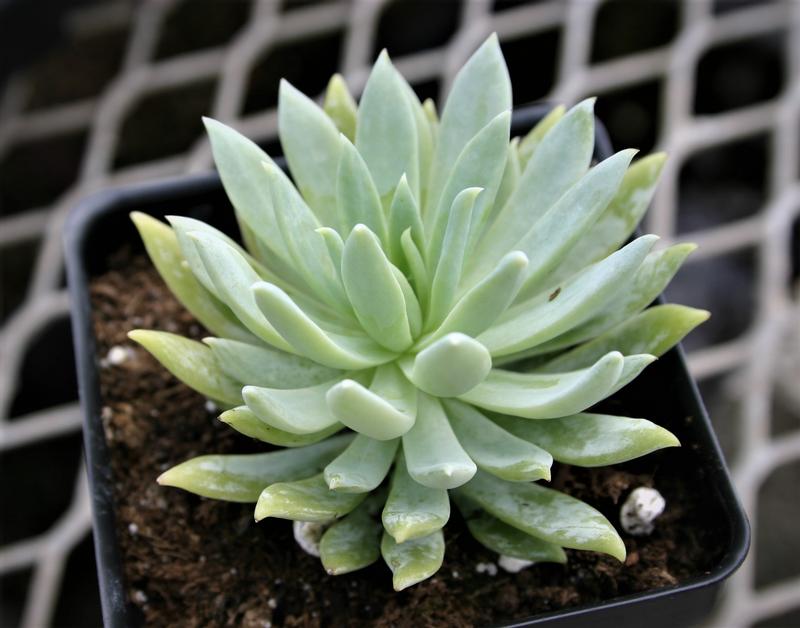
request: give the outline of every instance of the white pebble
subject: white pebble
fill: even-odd
[[[482,574],[486,574],[490,576],[496,576],[498,572],[497,564],[491,563],[478,563],[475,567],[475,572]]]
[[[208,399],[205,403],[205,410],[210,414],[214,414],[218,411],[218,407],[213,401],[209,400]]]
[[[498,565],[505,571],[509,573],[517,573],[526,568],[534,564],[534,562],[532,561],[501,555],[498,561]]]
[[[649,535],[654,531],[654,520],[663,513],[666,505],[665,499],[655,488],[639,487],[632,491],[621,507],[620,518],[622,528],[629,534],[639,536]]]
[[[136,590],[133,594],[133,598],[135,602],[139,604],[143,604],[147,602],[148,598],[144,592],[140,590]]]
[[[270,598],[267,603],[268,607],[273,610],[277,608],[277,603],[276,599],[272,598]]]
[[[322,536],[329,525],[329,523],[293,521],[293,528],[294,537],[298,545],[308,554],[316,557],[320,556],[319,544]]]
[[[118,366],[122,364],[133,356],[133,350],[129,347],[127,347],[116,345],[110,348],[105,358],[101,360],[101,367]]]
[[[136,523],[129,523],[128,528],[129,533],[134,536],[138,534],[138,527]]]

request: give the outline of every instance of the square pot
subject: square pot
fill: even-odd
[[[84,412],[84,441],[93,512],[94,538],[105,626],[129,626],[137,624],[132,606],[126,597],[120,553],[116,536],[113,485],[108,447],[101,418],[99,374],[89,292],[90,279],[104,272],[109,256],[125,245],[144,248],[127,214],[135,209],[161,218],[166,214],[186,215],[209,222],[229,234],[236,234],[235,218],[217,174],[207,174],[106,191],[88,198],[71,213],[65,235],[67,268],[80,396]],[[598,603],[506,622],[505,626],[640,626],[688,626],[708,615],[724,580],[741,564],[749,547],[749,526],[735,494],[723,458],[696,386],[688,373],[680,347],[674,348],[646,370],[637,380],[615,395],[612,403],[622,403],[631,416],[646,416],[675,433],[684,447],[665,453],[666,467],[674,467],[687,476],[687,484],[702,490],[705,525],[712,526],[722,549],[713,567],[677,585],[609,599]],[[527,131],[549,110],[548,106],[535,106],[515,111],[511,132],[518,135]],[[597,125],[595,155],[599,160],[611,155],[611,145],[601,125]]]

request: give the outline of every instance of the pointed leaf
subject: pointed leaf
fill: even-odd
[[[323,430],[307,434],[295,434],[272,426],[258,418],[247,406],[237,406],[221,414],[219,419],[240,433],[263,442],[282,447],[300,447],[313,444],[323,440],[343,429],[344,425],[338,422]]]
[[[457,196],[468,187],[481,187],[484,191],[473,207],[470,234],[470,242],[474,242],[483,227],[501,182],[508,148],[510,123],[510,112],[505,111],[494,118],[473,138],[468,142],[453,167],[435,206],[424,217],[424,223],[429,234],[427,258],[432,265],[438,260],[448,221],[449,210],[453,205]]]
[[[468,336],[475,337],[488,329],[506,310],[514,300],[522,283],[523,276],[528,264],[527,256],[518,251],[513,251],[505,256],[494,270],[479,282],[471,287],[457,302],[440,326],[418,345],[420,349],[452,332],[460,332]]]
[[[476,468],[475,464],[459,443],[438,399],[421,393],[418,397],[418,409],[416,423],[403,437],[403,448],[409,475],[419,483],[432,488],[450,489],[464,484],[475,474]]]
[[[392,270],[394,276],[402,292],[406,308],[406,313],[409,323],[410,332],[412,337],[418,337],[422,330],[422,312],[420,304],[414,291],[407,278],[397,267],[393,265]]]
[[[263,421],[276,428],[296,434],[306,435],[330,428],[339,421],[329,410],[325,396],[328,390],[340,380],[333,380],[315,386],[286,390],[252,386],[245,386],[242,390],[242,396],[249,409]]]
[[[547,451],[506,431],[471,406],[455,400],[444,400],[443,403],[452,428],[462,446],[479,468],[505,480],[512,481],[533,481],[542,479],[549,480],[553,458]]]
[[[595,99],[587,99],[575,106],[545,135],[536,152],[521,174],[519,184],[506,205],[502,208],[481,242],[474,260],[474,277],[481,277],[507,251],[520,247],[519,243],[522,236],[530,231],[548,212],[585,174],[591,160],[595,140],[593,107]],[[584,213],[576,206],[572,212],[580,215]],[[571,209],[577,199],[573,198],[568,201]],[[596,184],[586,196],[594,195]],[[526,254],[536,249],[523,249]],[[560,232],[558,240],[565,239]]]
[[[505,111],[510,110],[512,105],[510,81],[507,68],[496,35],[491,35],[471,57],[457,74],[445,104],[438,130],[437,146],[431,173],[431,189],[428,199],[428,210],[437,205],[441,194],[441,186],[445,184],[457,159],[469,141],[495,117]],[[479,185],[476,181],[468,185]]]
[[[393,462],[399,443],[399,439],[384,441],[372,439],[360,433],[342,453],[324,468],[324,477],[330,489],[350,493],[364,493],[372,491],[378,487],[386,476]]]
[[[450,503],[446,489],[427,487],[413,480],[408,473],[404,456],[401,452],[397,458],[390,486],[389,494],[382,512],[382,520],[385,530],[399,543],[426,536],[443,528],[450,516]]]
[[[641,264],[658,237],[650,235],[639,238],[614,254],[592,266],[549,293],[545,292],[530,300],[511,307],[497,324],[479,336],[479,340],[489,349],[493,357],[509,355],[533,348],[571,329],[589,318],[624,289],[625,282]]]
[[[141,345],[150,353],[172,374],[191,388],[212,399],[236,405],[241,403],[241,385],[223,373],[217,364],[210,349],[201,343],[175,334],[151,330],[134,330],[128,333],[128,337]]]
[[[426,309],[429,298],[429,292],[430,288],[429,277],[423,257],[419,248],[414,241],[412,237],[411,229],[407,229],[401,236],[401,246],[410,271],[414,283],[415,291],[421,307]]]
[[[412,540],[399,544],[388,534],[384,532],[381,544],[381,553],[386,563],[393,572],[393,586],[395,591],[400,591],[426,579],[438,571],[442,564],[445,550],[444,536],[440,530],[428,536]]]
[[[553,562],[563,564],[567,563],[567,555],[561,547],[534,537],[503,522],[482,510],[458,494],[454,493],[454,498],[466,521],[469,531],[476,540],[489,549],[501,555],[534,562]]]
[[[327,529],[321,538],[319,547],[321,561],[327,573],[331,575],[340,575],[361,569],[377,561],[380,556],[380,540],[381,532],[380,525],[370,516],[366,500],[359,507]]]
[[[456,295],[468,242],[473,209],[477,199],[483,190],[475,187],[462,190],[455,198],[449,211],[447,224],[438,258],[430,258],[431,266],[435,268],[431,285],[430,305],[426,327],[432,328],[441,323],[450,309]]]
[[[419,186],[419,162],[417,133],[415,119],[402,82],[384,50],[374,64],[360,101],[357,116],[356,138],[355,145],[368,167],[379,196],[387,207],[399,179],[405,173],[408,177],[411,189],[417,193]]]
[[[340,134],[335,125],[320,107],[285,80],[280,81],[278,111],[278,129],[283,152],[297,187],[323,225],[334,226],[336,176],[341,150]]]
[[[486,221],[487,225],[491,223],[510,197],[518,185],[521,172],[518,147],[519,139],[515,137],[508,146],[506,162],[502,177],[493,206],[493,208]]]
[[[423,228],[419,212],[419,207],[408,184],[406,176],[402,175],[395,191],[389,210],[389,217],[387,250],[390,260],[396,265],[402,268],[406,266],[401,243],[401,238],[406,229],[411,229],[413,235],[416,240],[421,242],[423,237]]]
[[[540,446],[548,451],[560,462],[586,467],[604,466],[629,461],[665,447],[681,446],[678,439],[667,430],[647,420],[599,414],[582,413],[577,415],[544,421],[529,421],[506,416],[495,416],[496,423],[520,438]]]
[[[647,209],[654,194],[656,186],[666,158],[666,153],[656,153],[635,161],[627,171],[616,194],[592,228],[574,246],[556,271],[555,278],[565,278],[590,264],[602,259],[616,250],[631,236]]]
[[[559,105],[555,107],[530,130],[521,140],[518,147],[520,165],[523,170],[546,134],[563,118],[566,112],[564,105]]]
[[[323,109],[339,131],[352,142],[355,138],[357,106],[341,74],[334,74],[329,81],[325,94],[323,105]]]
[[[276,348],[293,353],[297,353],[275,329],[257,307],[250,290],[250,285],[262,280],[245,259],[233,248],[217,238],[201,232],[191,232],[191,238],[197,242],[200,255],[207,272],[211,278],[221,299],[225,301],[244,325],[260,339]]]
[[[322,237],[325,243],[331,261],[339,274],[341,273],[341,260],[343,252],[344,243],[338,232],[334,229],[326,227],[321,227],[316,230]]]
[[[619,352],[610,352],[589,368],[567,373],[551,374],[527,374],[493,369],[486,380],[459,398],[481,408],[530,419],[546,419],[569,415],[582,411],[605,398],[622,373],[625,359]]]
[[[234,502],[256,502],[265,486],[278,482],[292,481],[318,472],[350,442],[351,436],[340,436],[312,445],[288,451],[279,451],[260,454],[228,455],[208,455],[197,457],[172,467],[158,477],[158,484],[180,488],[205,497]]]
[[[353,430],[378,440],[390,440],[403,435],[413,426],[416,415],[416,390],[393,364],[378,367],[370,391],[359,383],[349,379],[344,380],[331,388],[326,395],[327,404],[332,414]]]
[[[660,294],[677,272],[685,259],[696,247],[692,244],[678,244],[663,250],[652,252],[648,255],[624,288],[617,295],[610,305],[580,325],[538,347],[536,352],[547,353],[572,346],[597,336],[642,310]]]
[[[390,350],[399,352],[408,348],[412,341],[403,292],[394,276],[391,265],[382,250],[378,239],[365,225],[357,225],[346,240],[342,261],[342,276],[345,288],[356,315],[365,330],[374,340]]]
[[[254,339],[251,333],[241,325],[229,308],[220,301],[199,282],[187,266],[174,231],[160,221],[140,212],[132,212],[131,217],[142,238],[149,257],[173,294],[207,329],[220,336],[242,340],[250,340]]]
[[[215,359],[224,373],[243,384],[287,389],[315,385],[332,379],[341,373],[305,358],[260,345],[212,337],[203,340],[211,349]]]
[[[326,522],[343,516],[352,511],[367,497],[367,493],[345,493],[330,490],[321,473],[305,479],[289,482],[281,482],[270,485],[261,492],[255,508],[255,520],[259,521],[267,517],[273,517],[297,521]]]
[[[650,308],[634,316],[592,340],[577,347],[549,361],[537,369],[552,372],[561,372],[586,367],[610,350],[617,350],[625,354],[649,354],[660,356],[676,344],[695,327],[708,319],[710,314],[706,311],[673,304],[665,304]]]
[[[305,313],[288,295],[279,288],[266,282],[260,282],[253,285],[251,290],[258,308],[291,344],[295,351],[320,364],[336,369],[364,369],[389,361],[394,356],[366,337],[345,335],[325,331],[310,318]]]
[[[447,335],[432,343],[413,358],[407,358],[399,363],[405,374],[417,387],[432,395],[440,397],[455,397],[463,394],[472,389],[486,378],[492,366],[491,356],[483,345],[471,337],[455,332]]]
[[[341,138],[343,148],[337,176],[337,209],[339,220],[339,229],[342,234],[349,234],[356,225],[364,224],[384,243],[387,239],[387,230],[385,217],[378,192],[372,179],[367,165],[358,151],[345,137]]]
[[[625,545],[613,527],[601,513],[581,501],[554,490],[531,483],[516,483],[506,482],[480,470],[471,481],[459,489],[460,493],[483,508],[490,514],[513,527],[550,543],[570,548],[602,552],[624,561],[626,553]]]

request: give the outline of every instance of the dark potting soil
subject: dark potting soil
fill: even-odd
[[[538,564],[513,575],[501,570],[494,576],[478,572],[479,563],[495,563],[498,557],[472,539],[455,509],[446,529],[447,548],[443,566],[435,576],[398,594],[392,590],[389,569],[380,561],[365,570],[338,577],[327,576],[318,559],[305,554],[293,540],[291,522],[280,520],[253,521],[253,505],[206,500],[173,488],[157,486],[155,478],[168,467],[200,454],[265,451],[271,447],[239,435],[220,422],[202,397],[178,381],[125,335],[133,328],[159,329],[201,339],[206,332],[174,299],[146,258],[124,251],[110,260],[108,272],[92,281],[91,292],[98,357],[101,362],[113,345],[130,348],[130,357],[117,366],[101,363],[100,376],[105,434],[111,450],[117,521],[127,592],[148,626],[454,626],[484,625],[672,585],[705,572],[720,560],[720,540],[705,511],[703,500],[679,465],[669,463],[670,450],[653,454],[633,463],[591,470],[556,464],[552,485],[597,507],[619,528],[618,509],[631,488],[656,485],[669,504],[651,537],[639,538],[623,535],[629,555],[624,565],[599,553],[568,551],[567,565]]]

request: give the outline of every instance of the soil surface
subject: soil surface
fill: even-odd
[[[485,625],[671,585],[705,572],[719,562],[719,535],[704,519],[703,498],[686,490],[694,484],[669,458],[670,451],[656,453],[633,463],[592,470],[556,465],[552,485],[599,508],[619,529],[619,506],[632,488],[656,485],[669,504],[651,537],[635,538],[622,534],[629,554],[625,565],[600,554],[568,550],[568,565],[537,564],[517,574],[488,575],[477,570],[480,563],[495,563],[498,557],[472,540],[456,510],[446,528],[447,549],[442,569],[432,578],[398,594],[392,590],[390,571],[381,561],[364,570],[343,576],[327,576],[318,559],[305,554],[293,541],[290,521],[277,520],[253,521],[253,506],[209,500],[156,484],[155,479],[164,469],[199,454],[263,451],[271,447],[243,437],[215,419],[217,414],[202,397],[175,379],[153,359],[125,336],[133,328],[161,329],[199,339],[206,333],[172,296],[146,258],[125,251],[110,260],[107,272],[92,282],[94,326],[98,342],[105,433],[111,450],[118,529],[128,595],[148,626],[363,626],[436,627]],[[130,348],[130,358],[111,366],[103,361],[111,346]]]

